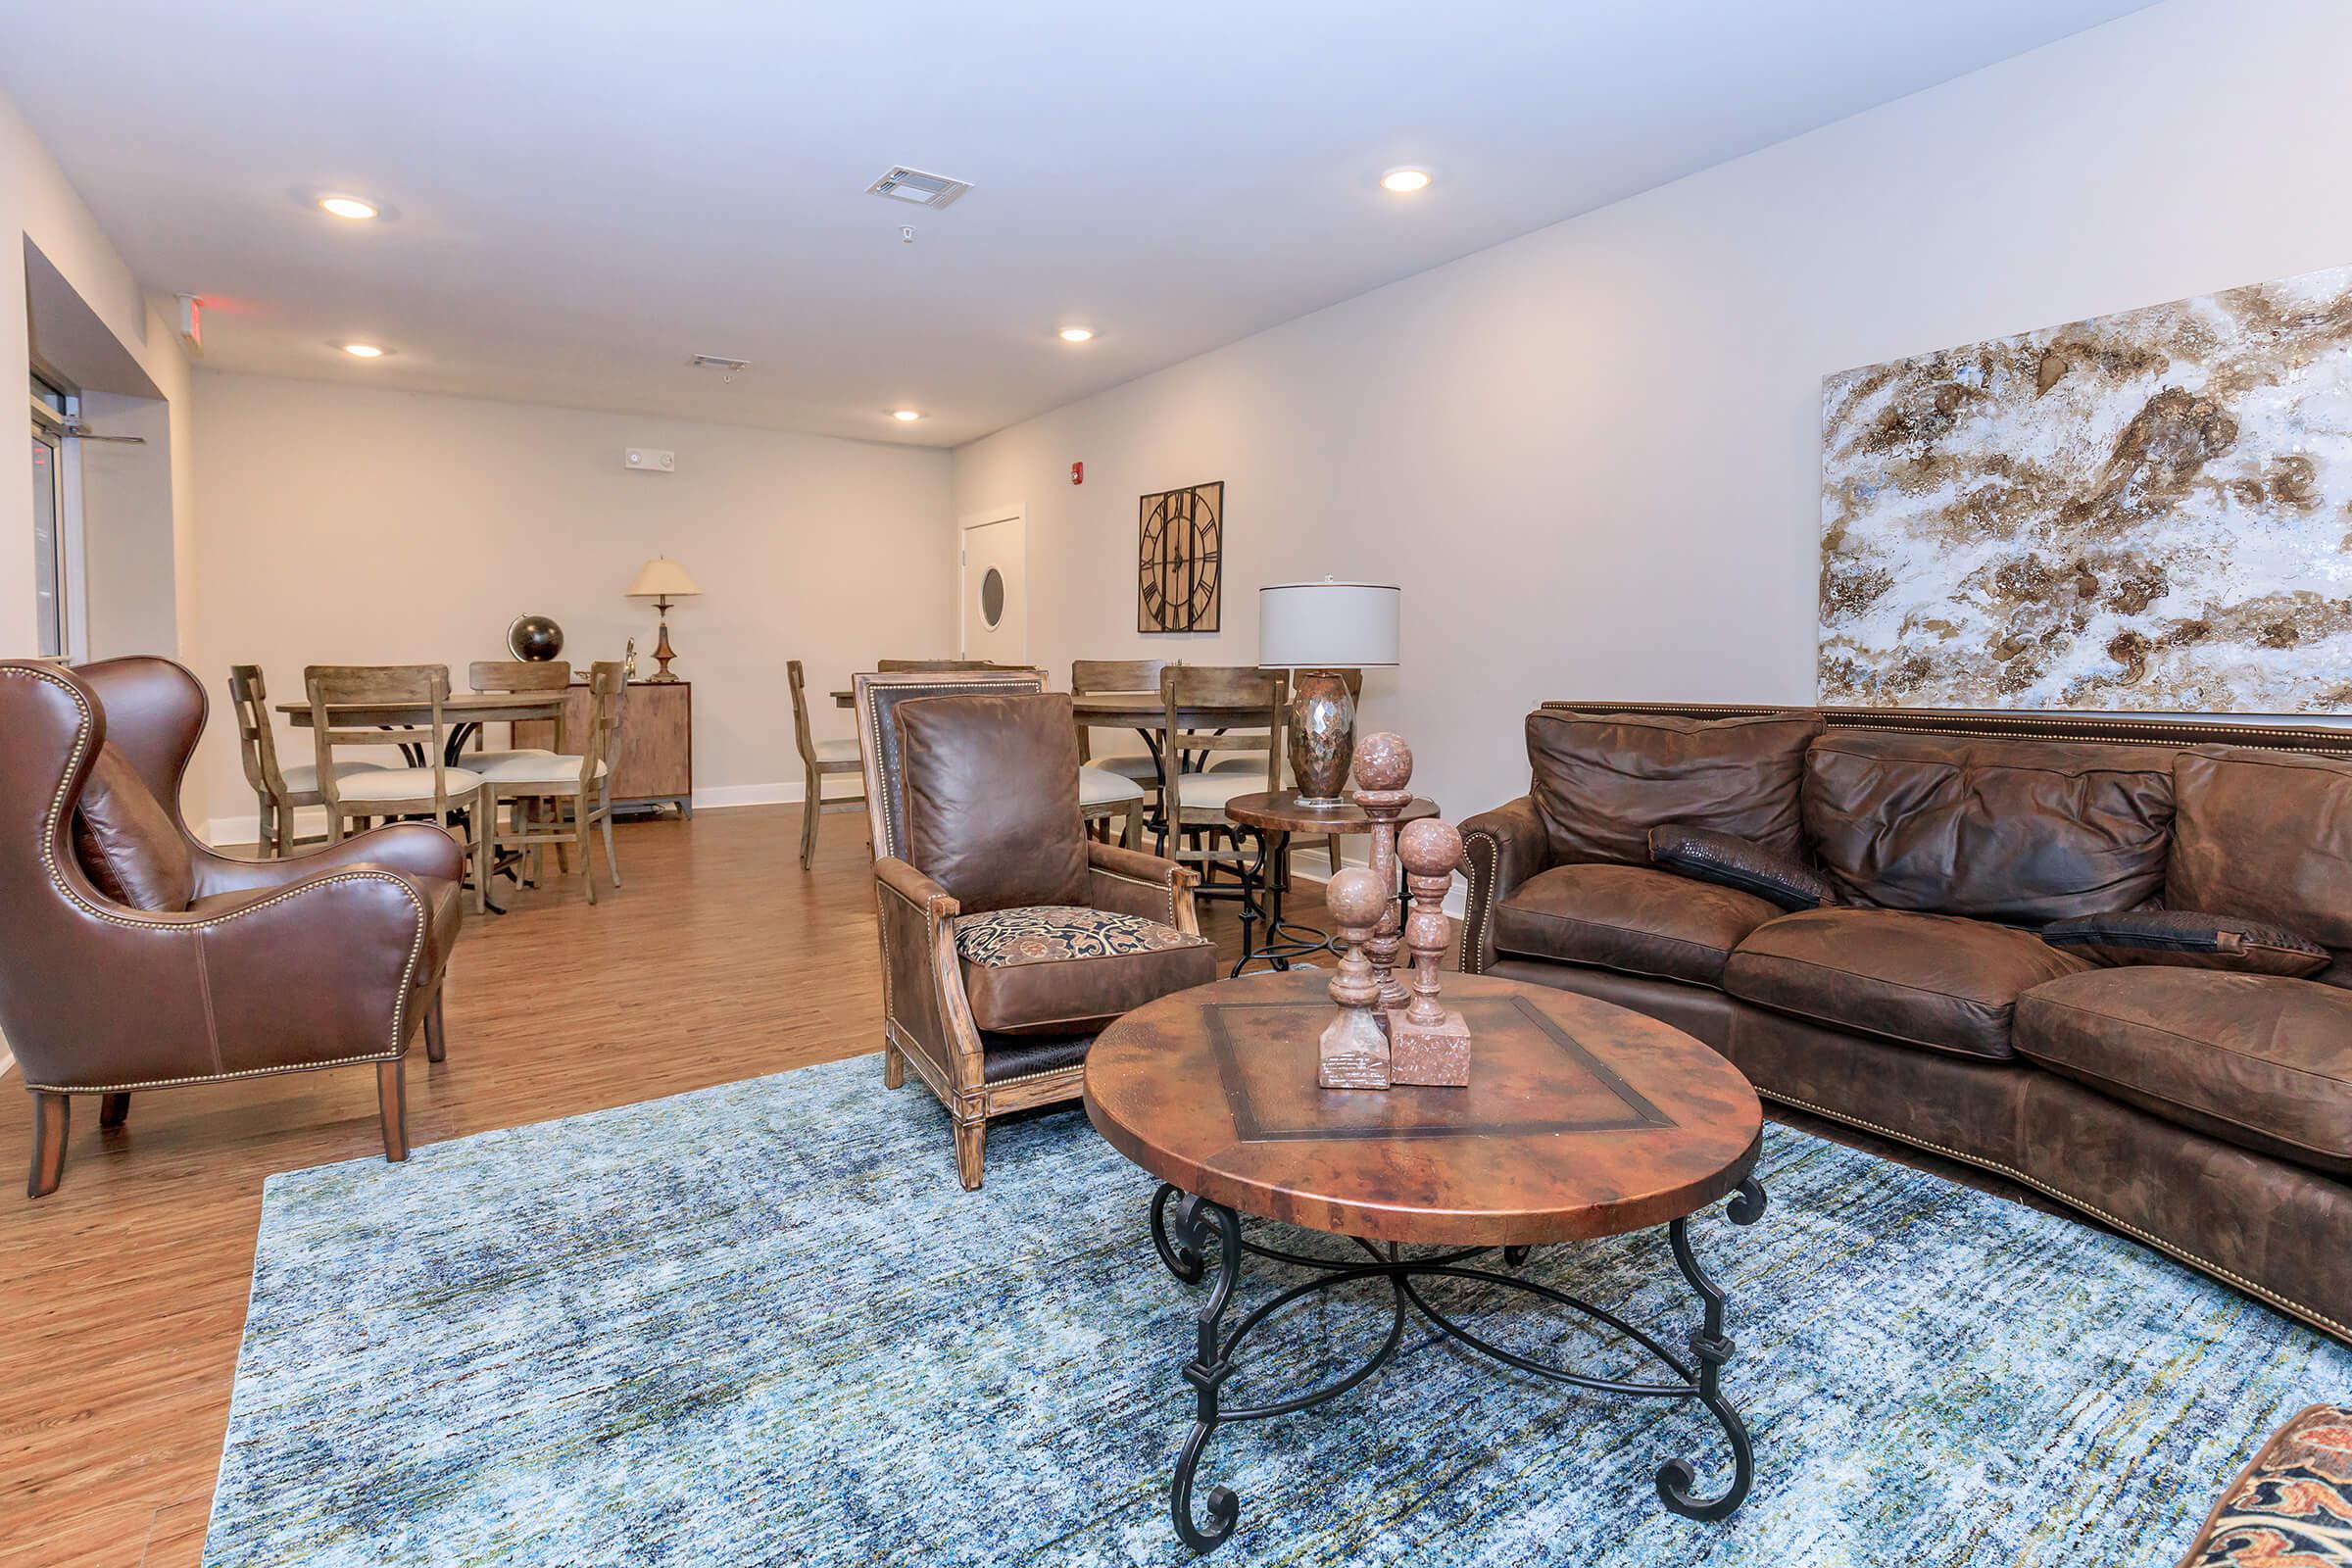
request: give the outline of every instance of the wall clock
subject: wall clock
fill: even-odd
[[[1217,632],[1221,627],[1222,481],[1141,496],[1139,506],[1138,632]]]

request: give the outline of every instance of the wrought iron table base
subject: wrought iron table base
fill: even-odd
[[[1633,1397],[1698,1400],[1717,1418],[1731,1448],[1735,1471],[1726,1489],[1713,1498],[1694,1498],[1695,1471],[1682,1457],[1669,1460],[1656,1474],[1656,1488],[1663,1505],[1679,1515],[1714,1522],[1727,1518],[1741,1504],[1754,1479],[1751,1443],[1742,1421],[1720,1388],[1720,1371],[1735,1349],[1724,1331],[1725,1294],[1702,1269],[1689,1244],[1687,1218],[1672,1220],[1668,1235],[1676,1263],[1702,1301],[1702,1325],[1690,1334],[1688,1360],[1606,1308],[1531,1280],[1470,1263],[1494,1248],[1467,1248],[1412,1258],[1358,1239],[1366,1262],[1312,1257],[1244,1240],[1235,1211],[1162,1184],[1152,1200],[1152,1242],[1162,1261],[1179,1280],[1195,1285],[1208,1275],[1213,1242],[1215,1278],[1198,1318],[1198,1346],[1182,1372],[1197,1394],[1196,1417],[1172,1476],[1169,1504],[1177,1534],[1194,1552],[1206,1553],[1224,1543],[1239,1522],[1240,1497],[1225,1486],[1212,1487],[1205,1495],[1205,1524],[1196,1519],[1194,1485],[1206,1444],[1220,1426],[1295,1413],[1338,1398],[1367,1381],[1396,1355],[1413,1311],[1451,1339],[1505,1366],[1570,1386]],[[1285,1308],[1318,1292],[1365,1279],[1386,1279],[1393,1292],[1393,1321],[1383,1343],[1359,1365],[1325,1385],[1286,1399],[1242,1408],[1221,1404],[1221,1388],[1236,1366],[1235,1354],[1248,1335]],[[1470,1279],[1528,1293],[1611,1328],[1640,1346],[1674,1374],[1674,1381],[1638,1382],[1596,1377],[1533,1360],[1490,1343],[1428,1300],[1417,1282],[1432,1278]],[[1220,1327],[1236,1289],[1245,1252],[1316,1271],[1313,1276],[1281,1292],[1250,1312],[1227,1334]],[[1766,1200],[1762,1185],[1752,1176],[1743,1178],[1725,1210],[1732,1223],[1744,1226],[1762,1215]],[[1530,1249],[1501,1249],[1505,1268],[1519,1267]]]
[[[1229,972],[1234,978],[1243,974],[1251,963],[1266,962],[1274,971],[1288,971],[1295,960],[1329,955],[1333,946],[1328,932],[1285,918],[1284,905],[1289,889],[1288,848],[1293,834],[1269,829],[1261,834],[1260,892],[1254,902],[1245,891],[1244,941],[1242,955]],[[1264,937],[1252,941],[1249,928],[1252,920],[1264,922]]]

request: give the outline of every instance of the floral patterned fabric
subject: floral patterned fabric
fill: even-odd
[[[965,961],[990,968],[1088,957],[1137,955],[1208,944],[1203,938],[1187,935],[1170,926],[1135,915],[1076,906],[1035,906],[994,910],[956,918],[953,928],[959,955]]]
[[[2316,1405],[2303,1411],[2276,1434],[2232,1484],[2179,1568],[2352,1568],[2352,1407]]]

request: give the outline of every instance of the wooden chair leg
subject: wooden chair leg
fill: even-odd
[[[99,1124],[101,1128],[113,1128],[122,1126],[126,1121],[130,1100],[129,1093],[110,1093],[102,1097]]]
[[[1122,843],[1123,847],[1132,850],[1140,850],[1144,834],[1145,803],[1140,797],[1129,804],[1125,816]]]
[[[443,1062],[446,1054],[443,997],[441,989],[437,988],[426,1010],[424,1028],[427,1060],[431,1062]]]
[[[405,1120],[405,1082],[403,1072],[405,1058],[396,1057],[378,1063],[379,1115],[386,1159],[390,1162],[400,1162],[408,1159],[409,1150]]]
[[[70,1120],[70,1100],[66,1094],[43,1091],[32,1091],[33,1123],[30,1169],[27,1188],[28,1197],[38,1199],[54,1192],[62,1177]]]
[[[608,799],[602,807],[599,823],[607,863],[608,874],[614,888],[618,889],[623,885],[613,846],[612,809]]]
[[[584,796],[574,800],[571,806],[572,825],[579,862],[579,875],[587,903],[593,906],[597,901],[591,850],[592,840]]]
[[[818,818],[821,811],[821,774],[810,772],[806,775],[803,809],[800,863],[805,872],[811,868],[817,841]]]
[[[1326,850],[1329,874],[1334,874],[1344,866],[1342,839],[1335,835],[1327,839]]]
[[[895,1045],[886,1044],[884,1048],[884,1086],[893,1090],[903,1087],[905,1082],[905,1062],[903,1054]]]
[[[956,1164],[961,1184],[966,1191],[978,1191],[982,1185],[986,1120],[956,1123],[955,1130]]]
[[[486,914],[488,906],[488,886],[495,864],[497,836],[495,818],[497,800],[492,788],[484,785],[476,794],[470,813],[469,836],[473,861],[473,908],[476,915]]]

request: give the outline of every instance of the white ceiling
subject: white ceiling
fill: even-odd
[[[734,0],[416,0],[370,5],[299,0],[0,0],[0,88],[18,103],[150,288],[205,296],[209,366],[921,443],[950,445],[1401,277],[2140,8],[2146,0],[1457,0],[1453,5],[1196,0],[1182,8],[1054,0],[808,5]],[[971,181],[972,193],[937,215],[863,193],[895,162]],[[320,216],[304,197],[348,189],[385,205],[389,220],[356,225]],[[1437,184],[1408,200],[1376,189],[1381,171],[1406,162],[1434,169]],[[753,360],[732,385],[684,364],[697,351]],[[356,337],[392,345],[394,357],[362,366],[329,346]],[[1067,321],[1101,330],[1082,350],[1054,338]],[[926,412],[910,426],[886,417],[899,405]]]

